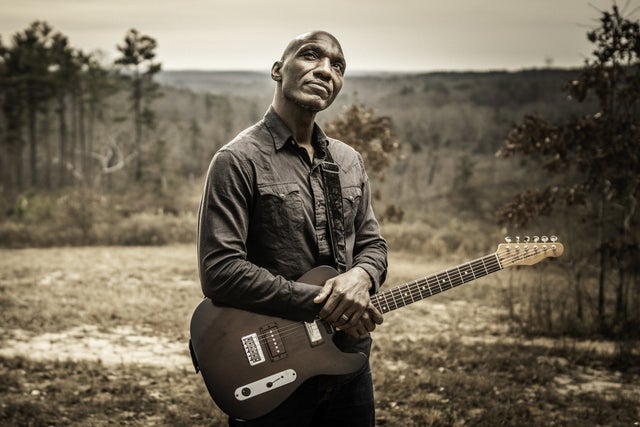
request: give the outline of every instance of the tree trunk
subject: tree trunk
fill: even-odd
[[[64,187],[66,184],[66,173],[67,151],[67,137],[66,114],[66,105],[64,95],[60,94],[58,98],[58,110],[57,108],[59,125],[59,175],[58,179],[60,187]]]
[[[599,245],[600,249],[599,254],[599,268],[598,291],[598,319],[600,330],[604,332],[605,326],[605,294],[604,296],[605,288],[606,252],[607,250],[605,246],[605,233],[604,229],[605,223],[605,210],[606,196],[604,188],[602,191],[599,210],[599,215],[597,227],[598,229]]]
[[[23,145],[21,136],[18,136],[17,143],[15,147],[14,157],[15,171],[16,188],[21,192],[24,188],[23,163],[24,160],[23,157],[24,146]]]
[[[140,182],[142,177],[142,103],[142,78],[136,72],[134,83],[134,110],[135,132],[136,159],[135,180],[136,182]]]
[[[618,278],[619,282],[616,291],[615,318],[617,325],[623,325],[626,321],[625,298],[625,268],[623,259],[619,259]],[[619,258],[625,258],[623,256]]]
[[[50,106],[45,102],[45,106],[42,124],[42,139],[45,152],[44,175],[44,185],[46,189],[51,190],[52,188],[52,161],[53,155],[51,143],[51,125]]]
[[[76,88],[72,86],[71,93],[71,106],[70,110],[71,114],[70,137],[70,149],[68,153],[68,164],[72,174],[72,178],[76,176],[76,173],[78,165],[78,147],[77,149],[78,141],[78,100]],[[72,179],[71,183],[72,185],[76,182]]]
[[[81,175],[83,179],[83,183],[88,183],[88,169],[89,155],[87,151],[85,129],[85,115],[84,92],[83,84],[81,80],[78,85],[78,133],[80,148],[80,167]]]
[[[37,130],[37,102],[32,100],[28,106],[28,118],[29,140],[29,163],[30,185],[35,188],[37,185]]]
[[[579,270],[575,275],[575,288],[576,310],[576,316],[579,320],[583,320],[583,302],[582,293],[581,274]]]

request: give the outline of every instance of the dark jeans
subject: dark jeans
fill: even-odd
[[[284,427],[288,426],[295,427],[311,426],[315,427],[326,426],[337,427],[341,426],[350,427],[373,427],[375,423],[375,412],[371,372],[368,363],[365,369],[351,380],[339,382],[334,378],[328,377],[315,377],[305,382],[286,400],[272,412],[260,418],[248,421],[229,419],[229,426],[236,427]]]

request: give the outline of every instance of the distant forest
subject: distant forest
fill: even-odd
[[[43,22],[34,22],[30,27],[14,35],[10,43],[0,43],[0,82],[2,110],[0,117],[0,193],[4,201],[4,216],[20,216],[19,199],[24,203],[24,192],[49,192],[72,188],[90,188],[100,192],[119,193],[130,191],[132,183],[159,196],[183,193],[182,186],[200,178],[214,152],[243,128],[260,119],[270,102],[274,87],[265,64],[265,73],[237,72],[161,71],[161,63],[155,58],[156,40],[132,29],[118,46],[122,55],[112,64],[102,64],[98,54],[88,54],[73,47],[68,38]],[[321,123],[330,121],[351,105],[363,105],[390,119],[391,127],[403,147],[393,169],[378,187],[389,203],[402,205],[408,219],[422,218],[423,201],[446,195],[462,181],[483,189],[499,167],[494,157],[512,125],[528,113],[538,112],[559,120],[585,112],[588,105],[568,102],[562,88],[578,71],[541,69],[516,72],[499,72],[400,74],[370,73],[347,75],[344,90],[332,108],[320,116]],[[506,195],[522,171],[505,176],[499,191]],[[181,211],[179,205],[167,209]]]

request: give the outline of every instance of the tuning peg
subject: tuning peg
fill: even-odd
[[[545,243],[549,240],[547,236],[542,236],[541,239],[542,242]]]
[[[527,243],[531,242],[530,241],[530,237],[529,236],[525,236],[524,238],[524,242]]]
[[[511,243],[512,241],[511,237],[509,236],[507,236],[503,239],[505,239],[506,243]]]
[[[553,243],[557,242],[558,238],[557,236],[553,235],[551,236],[550,237],[550,241]]]
[[[539,236],[535,236],[533,237],[534,243],[538,243],[540,239]]]
[[[520,243],[520,236],[516,236],[516,243]]]

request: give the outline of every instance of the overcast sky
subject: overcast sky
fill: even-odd
[[[586,39],[586,31],[596,25],[600,10],[611,9],[611,0],[329,0],[311,2],[302,0],[0,0],[0,34],[5,45],[15,32],[25,29],[33,20],[43,20],[69,37],[72,45],[85,51],[103,50],[110,61],[117,55],[116,44],[121,43],[128,29],[135,28],[158,41],[158,58],[164,69],[267,70],[293,36],[313,29],[324,29],[334,34],[341,41],[350,70],[403,71],[518,69],[544,66],[548,60],[558,67],[580,66],[593,49]],[[618,5],[633,13],[632,17],[638,20],[640,0],[618,0]]]

